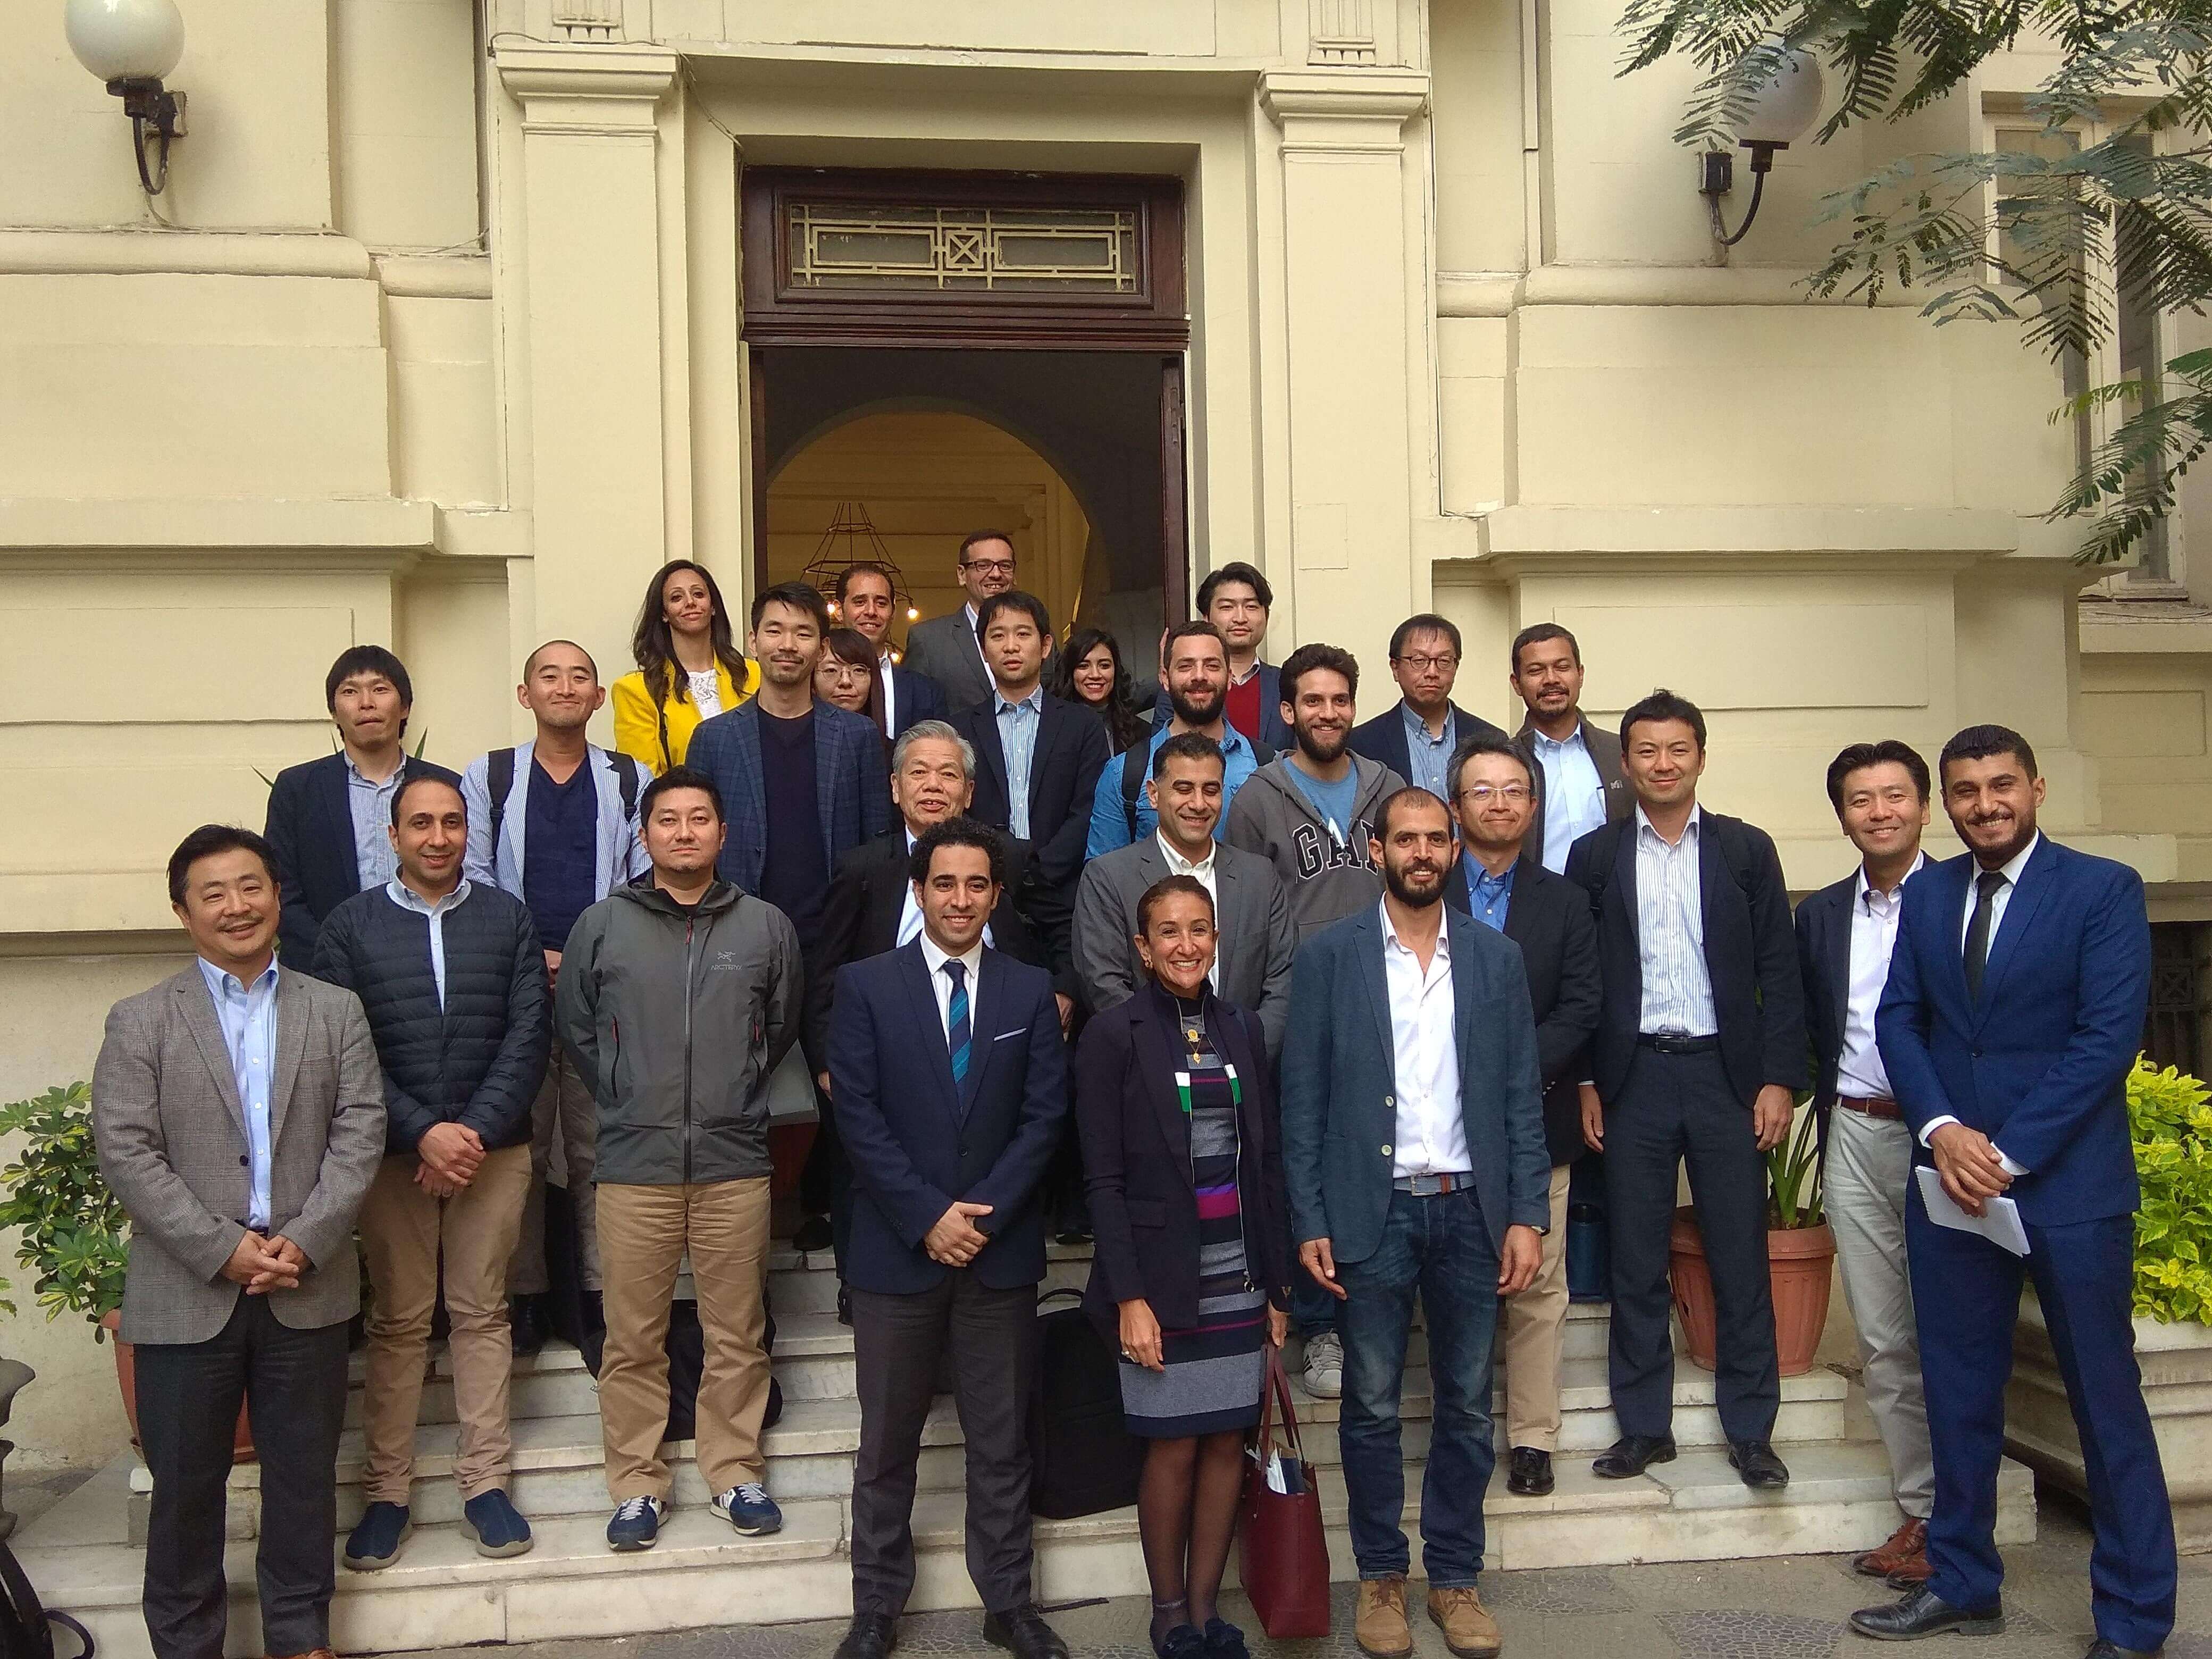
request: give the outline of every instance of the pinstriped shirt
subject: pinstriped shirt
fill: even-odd
[[[1638,927],[1642,988],[1640,1032],[1713,1036],[1718,1029],[1709,972],[1703,953],[1702,896],[1699,863],[1702,809],[1693,805],[1679,842],[1671,845],[1654,829],[1640,804],[1635,816]]]
[[[994,697],[997,724],[1006,768],[1010,823],[1008,830],[1016,839],[1027,840],[1030,835],[1030,780],[1034,754],[1045,693],[1041,684],[1018,702],[1011,702],[994,689]]]

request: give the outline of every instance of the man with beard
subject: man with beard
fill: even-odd
[[[1255,772],[1225,817],[1222,839],[1230,846],[1267,858],[1285,890],[1302,944],[1329,923],[1372,908],[1383,886],[1370,853],[1376,815],[1383,799],[1404,786],[1398,775],[1351,750],[1347,744],[1356,720],[1357,663],[1349,653],[1326,644],[1309,644],[1292,653],[1281,668],[1282,705],[1295,748]],[[1322,1399],[1341,1393],[1343,1363],[1334,1300],[1317,1286],[1294,1275],[1292,1322],[1304,1340],[1304,1378],[1308,1392]]]
[[[946,711],[956,715],[990,702],[994,682],[980,642],[980,607],[985,600],[1013,588],[1016,578],[1016,556],[1011,537],[1002,531],[986,529],[972,532],[960,544],[956,574],[964,599],[962,608],[950,615],[921,621],[908,629],[903,666],[933,681],[943,695]]]
[[[1528,712],[1515,739],[1534,767],[1536,792],[1529,833],[1531,854],[1554,873],[1564,873],[1569,848],[1580,836],[1631,812],[1635,799],[1623,775],[1618,738],[1589,724],[1578,707],[1585,675],[1574,635],[1556,623],[1539,623],[1522,630],[1512,643],[1510,683]]]
[[[2141,1200],[2124,1088],[2144,1024],[2153,959],[2142,883],[2130,867],[2055,844],[2036,828],[2045,787],[2027,741],[2005,726],[1964,729],[1944,745],[1937,767],[1942,804],[1967,853],[1910,878],[1875,1030],[1882,1063],[1919,1148],[1905,1224],[1936,1473],[1927,1583],[1897,1603],[1851,1615],[1859,1633],[1895,1641],[1955,1631],[2002,1632],[2002,1562],[1992,1537],[2012,1336],[2022,1281],[2033,1279],[2084,1449],[2095,1540],[2090,1564],[2095,1659],[2156,1654],[2174,1623],[2178,1565],[2171,1510],[2130,1329],[2134,1213]],[[2025,1257],[1988,1235],[1960,1227],[2008,1217],[2025,1236]]]
[[[1170,738],[1194,732],[1211,739],[1219,749],[1224,763],[1220,806],[1224,816],[1242,785],[1260,765],[1274,757],[1272,749],[1261,756],[1252,741],[1227,721],[1224,712],[1229,678],[1227,645],[1219,629],[1211,622],[1200,620],[1179,623],[1167,633],[1162,646],[1163,694],[1170,718],[1156,721],[1150,743],[1126,750],[1120,765],[1108,765],[1099,775],[1091,807],[1085,860],[1096,860],[1116,849],[1146,842],[1158,826],[1158,813],[1145,787],[1158,750]]]
[[[890,571],[882,564],[862,560],[840,571],[835,585],[838,619],[871,641],[877,653],[881,712],[885,736],[894,738],[921,720],[943,719],[946,712],[943,692],[933,679],[900,662],[891,647],[888,634],[896,605],[896,589]]]
[[[1460,1659],[1486,1659],[1501,1650],[1498,1630],[1475,1589],[1484,1552],[1483,1502],[1496,1458],[1490,1407],[1499,1298],[1526,1289],[1539,1270],[1551,1212],[1537,1033],[1520,948],[1443,903],[1447,882],[1457,878],[1452,821],[1443,802],[1423,789],[1401,788],[1382,803],[1370,849],[1387,888],[1382,901],[1311,936],[1297,958],[1281,1091],[1282,1137],[1292,1236],[1310,1281],[1340,1303],[1346,1370],[1340,1433],[1351,1537],[1360,1579],[1355,1639],[1373,1659],[1405,1659],[1413,1650],[1405,1610],[1410,1551],[1401,1525],[1404,1492],[1399,1402],[1415,1294],[1423,1305],[1435,1406],[1420,1511],[1429,1615]]]

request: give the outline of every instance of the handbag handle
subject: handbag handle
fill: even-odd
[[[1062,1297],[1067,1297],[1080,1303],[1084,1293],[1073,1288],[1065,1286],[1044,1291],[1038,1298],[1037,1305],[1040,1310],[1051,1302]]]
[[[1295,1461],[1304,1464],[1299,1430],[1287,1376],[1282,1366],[1279,1348],[1271,1343],[1267,1346],[1267,1370],[1263,1385],[1261,1417],[1258,1427],[1256,1446],[1263,1463],[1273,1442],[1273,1411],[1279,1402],[1281,1407],[1284,1442]]]

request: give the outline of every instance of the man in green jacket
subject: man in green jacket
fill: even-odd
[[[803,968],[794,928],[781,911],[714,876],[725,833],[721,799],[711,779],[679,766],[647,785],[639,801],[643,841],[653,866],[649,881],[617,889],[584,911],[568,940],[556,994],[558,1033],[597,1105],[597,1197],[607,1332],[599,1381],[608,1485],[616,1505],[607,1539],[617,1552],[652,1548],[667,1509],[672,1473],[659,1450],[668,1420],[666,1331],[678,1264],[689,1249],[706,1345],[697,1406],[698,1461],[717,1511],[748,1536],[778,1531],[781,1513],[765,1491],[760,1437],[770,1386],[763,1301],[769,1238],[769,1079],[800,1030]]]

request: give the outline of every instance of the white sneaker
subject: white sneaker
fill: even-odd
[[[1316,1398],[1332,1399],[1340,1397],[1342,1391],[1343,1352],[1340,1339],[1334,1331],[1324,1331],[1307,1340],[1304,1355],[1304,1382],[1307,1394]]]

